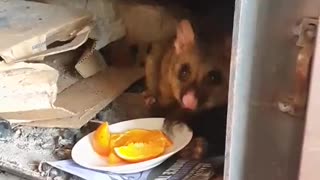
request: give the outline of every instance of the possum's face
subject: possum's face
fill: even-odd
[[[174,95],[176,99],[181,105],[184,108],[194,111],[211,108],[219,105],[223,105],[227,103],[228,93],[230,58],[230,49],[229,43],[225,44],[225,41],[218,45],[205,45],[208,47],[200,46],[196,43],[192,28],[188,21],[182,21],[179,26],[177,32],[177,36],[174,45],[175,51],[173,57],[174,61],[171,62],[171,67],[168,73],[171,86]],[[208,49],[205,52],[201,48]]]

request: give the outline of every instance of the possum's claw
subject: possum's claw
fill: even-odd
[[[193,138],[188,145],[179,152],[179,154],[182,158],[195,160],[199,160],[203,159],[207,152],[208,143],[207,142],[205,138],[201,137],[195,137],[197,138]]]
[[[154,104],[156,103],[156,98],[146,91],[145,90],[142,94],[144,98],[145,105],[148,107],[150,107]]]

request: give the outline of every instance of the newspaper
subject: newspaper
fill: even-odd
[[[137,173],[131,174],[116,174],[105,172],[97,171],[89,169],[82,167],[77,164],[72,160],[66,160],[51,162],[45,162],[45,164],[58,169],[69,174],[79,177],[79,179],[92,180],[150,180],[209,180],[213,178],[217,175],[219,168],[223,167],[223,158],[220,157],[211,159],[204,161],[196,161],[190,160],[180,159],[174,156],[170,158],[166,161],[158,166],[152,169],[145,171]],[[47,172],[45,173],[49,175],[54,173]],[[76,179],[75,177],[71,179]]]

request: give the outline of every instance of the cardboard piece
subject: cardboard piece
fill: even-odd
[[[126,32],[126,29],[121,20],[116,14],[114,9],[113,0],[74,0],[37,0],[37,1],[50,4],[64,6],[62,7],[67,7],[81,9],[86,10],[92,13],[96,18],[96,25],[93,29],[89,37],[90,38],[97,40],[95,49],[99,50],[100,49],[108,44],[125,36]]]
[[[46,57],[43,62],[44,63],[52,67],[58,71],[59,71],[59,76],[57,84],[58,88],[58,93],[62,92],[64,90],[80,80],[84,78],[80,75],[74,71],[74,64],[76,64],[79,59],[79,55],[80,57],[83,52],[83,48],[79,48],[75,50],[62,53],[51,56]]]
[[[26,111],[31,110],[42,109],[46,109],[53,108],[53,103],[55,102],[57,93],[57,86],[56,84],[59,76],[58,71],[51,67],[47,65],[38,63],[25,63],[23,62],[10,65],[0,61],[0,83],[1,81],[0,90],[0,113],[7,112]]]
[[[84,43],[87,39],[91,30],[94,20],[93,16],[89,13],[83,10],[67,8],[60,6],[50,5],[42,3],[16,0],[0,0],[0,37],[3,41],[0,45],[0,56],[8,63],[12,63],[20,61],[35,60],[42,60],[45,56],[67,51],[77,48]],[[51,48],[49,46],[56,42],[67,42],[64,44]]]
[[[6,119],[13,123],[17,123],[31,126],[44,127],[52,127],[75,128],[80,128],[97,114],[102,109],[116,98],[134,82],[143,77],[144,71],[140,68],[116,68],[110,67],[103,71],[98,73],[90,78],[84,79],[74,84],[59,94],[54,106],[66,109],[73,113],[68,117],[58,118],[56,113],[52,118],[45,121],[42,119],[37,118],[37,113],[35,112],[34,116],[27,121],[27,118],[32,116],[23,116],[19,119]]]

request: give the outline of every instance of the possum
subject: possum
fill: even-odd
[[[175,37],[157,42],[151,45],[149,55],[147,56],[145,68],[146,74],[146,83],[147,89],[144,94],[146,102],[151,112],[155,116],[160,116],[165,117],[165,125],[170,128],[174,124],[184,122],[194,131],[194,138],[190,144],[180,154],[184,157],[196,159],[200,159],[208,155],[215,156],[224,154],[226,123],[228,95],[229,75],[231,47],[231,32],[221,26],[217,25],[210,29],[201,29],[201,24],[197,27],[188,19],[183,19],[178,23]],[[205,28],[211,27],[206,24]]]

